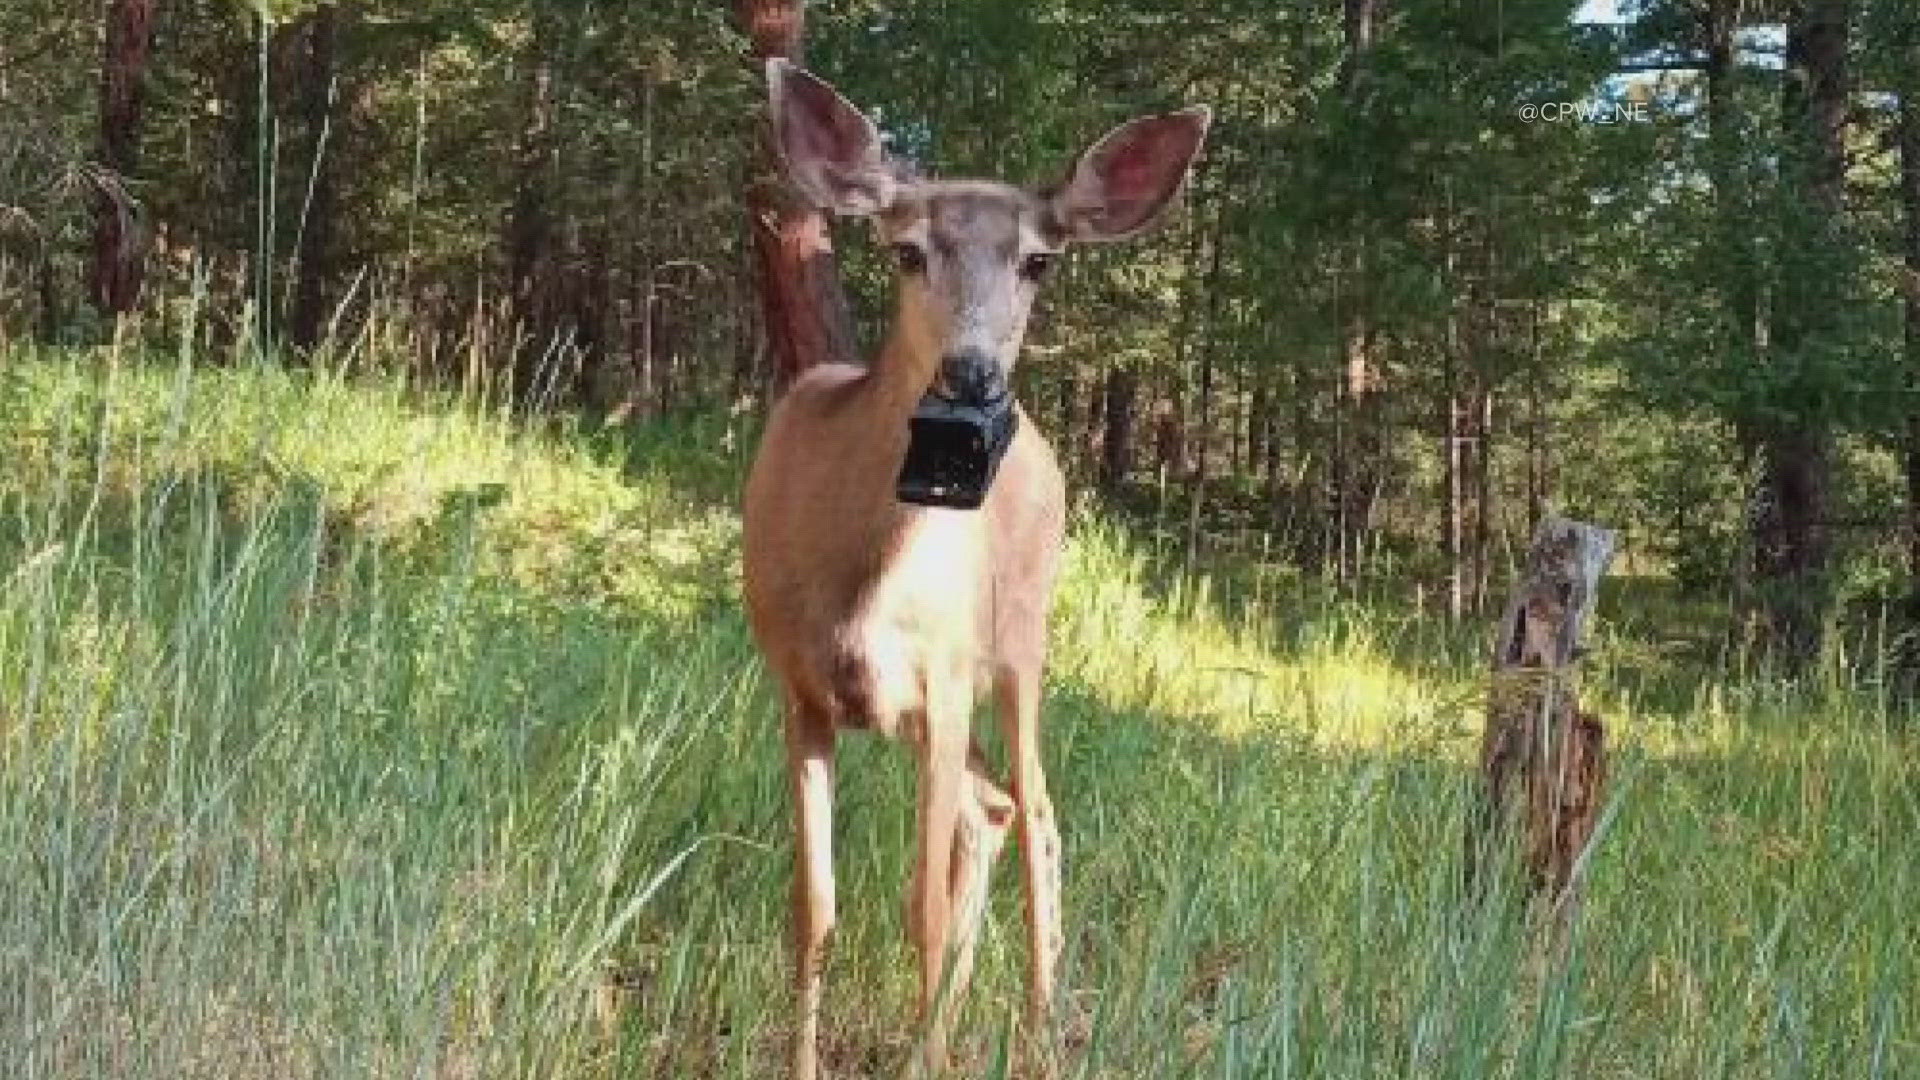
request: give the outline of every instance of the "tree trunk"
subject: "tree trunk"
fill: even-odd
[[[62,320],[62,315],[55,262],[51,251],[44,241],[37,254],[35,272],[37,301],[36,338],[42,344],[51,345],[58,342]]]
[[[1103,421],[1101,486],[1110,495],[1119,492],[1131,470],[1139,379],[1137,370],[1131,362],[1113,365],[1108,373],[1103,398]]]
[[[1464,496],[1463,456],[1467,405],[1461,390],[1461,366],[1464,352],[1461,304],[1456,298],[1449,306],[1445,321],[1445,340],[1442,348],[1444,416],[1442,436],[1441,525],[1441,544],[1445,565],[1447,616],[1457,622],[1463,616],[1467,589],[1463,542]],[[1445,249],[1443,260],[1448,280],[1455,279],[1459,263],[1453,235],[1456,220],[1451,190],[1444,194],[1440,229]]]
[[[1735,125],[1736,37],[1742,0],[1711,0],[1707,33],[1707,111],[1709,126],[1708,168],[1714,192],[1718,253],[1717,273],[1735,346],[1749,364],[1758,364],[1761,313],[1758,288],[1759,258],[1754,239],[1753,213],[1743,158],[1743,140]]]
[[[1542,890],[1565,912],[1576,888],[1579,859],[1591,839],[1601,806],[1604,780],[1604,729],[1597,718],[1579,710],[1576,693],[1577,664],[1599,584],[1616,546],[1612,532],[1579,522],[1551,519],[1542,524],[1529,551],[1526,570],[1508,606],[1496,648],[1481,754],[1482,791],[1478,819],[1469,827],[1466,863],[1469,880],[1479,887],[1478,872],[1504,838],[1516,832],[1525,838],[1520,859],[1534,890]]]
[[[1372,299],[1370,292],[1372,265],[1368,241],[1369,230],[1363,224],[1358,228],[1342,298],[1346,310],[1342,322],[1342,371],[1339,383],[1335,441],[1336,563],[1342,581],[1358,577],[1361,552],[1372,515],[1372,500],[1377,487],[1381,442],[1373,397],[1378,375],[1373,358]],[[1381,0],[1343,0],[1343,33],[1345,44],[1341,76],[1343,93],[1350,108],[1362,109],[1366,78],[1366,63],[1373,46]]]
[[[1446,357],[1448,389],[1445,400],[1446,421],[1443,440],[1442,517],[1442,550],[1446,565],[1447,616],[1456,622],[1463,616],[1467,589],[1463,537],[1464,497],[1463,456],[1465,403],[1452,385],[1455,381],[1455,363],[1452,351],[1448,350]]]
[[[289,329],[290,342],[297,348],[307,350],[319,343],[327,321],[330,287],[337,274],[338,185],[334,146],[338,96],[336,80],[340,8],[336,3],[324,3],[304,15],[298,81],[299,104],[306,155],[306,196],[295,255],[296,273]]]
[[[1484,376],[1476,392],[1474,416],[1474,491],[1475,513],[1473,541],[1473,606],[1476,611],[1484,610],[1488,600],[1494,543],[1495,501],[1493,424],[1496,394],[1485,383]]]
[[[1173,340],[1173,362],[1169,371],[1165,407],[1158,412],[1156,435],[1162,469],[1171,477],[1184,480],[1190,469],[1192,434],[1189,428],[1190,399],[1188,377],[1195,348],[1194,343],[1197,315],[1198,293],[1195,282],[1200,272],[1201,244],[1204,237],[1202,191],[1196,182],[1190,196],[1191,202],[1185,223],[1187,244],[1181,263],[1178,303]]]
[[[1901,197],[1905,220],[1905,315],[1904,336],[1907,376],[1910,393],[1920,394],[1920,87],[1909,87],[1902,92],[1899,126],[1901,166]],[[1907,493],[1908,534],[1907,541],[1909,574],[1920,580],[1920,408],[1907,416],[1904,458]],[[1920,75],[1920,47],[1909,47],[1909,75]]]
[[[1741,0],[1710,0],[1706,30],[1706,109],[1709,130],[1707,165],[1715,203],[1716,253],[1714,273],[1729,333],[1732,367],[1758,369],[1767,361],[1760,348],[1764,333],[1760,289],[1761,263],[1754,239],[1753,216],[1759,212],[1750,193],[1751,181],[1744,157],[1744,138],[1735,125],[1739,107],[1736,98],[1736,39],[1742,6]],[[1750,611],[1755,608],[1754,586],[1758,560],[1750,558],[1735,567],[1737,605]],[[1756,459],[1761,440],[1745,418],[1736,418],[1737,437],[1745,461]],[[1757,539],[1758,517],[1748,523],[1752,539]],[[1758,504],[1759,490],[1750,493],[1750,507]]]
[[[761,176],[747,186],[746,199],[758,261],[761,304],[773,360],[776,386],[783,386],[808,367],[828,361],[856,362],[857,345],[826,218],[818,209],[804,205],[782,180],[766,123],[759,125]],[[736,13],[751,42],[750,55],[757,65],[775,57],[801,62],[804,27],[804,0],[736,0]]]
[[[1250,477],[1263,483],[1268,477],[1265,471],[1271,430],[1271,401],[1268,384],[1268,376],[1264,365],[1254,365],[1248,410],[1247,439],[1247,466]]]
[[[1904,60],[1903,76],[1898,87],[1899,105],[1896,134],[1900,159],[1899,197],[1904,225],[1903,277],[1904,313],[1904,352],[1906,379],[1910,399],[1920,398],[1920,26],[1906,25],[1895,54]],[[1906,492],[1906,541],[1908,572],[1910,577],[1909,606],[1920,611],[1920,405],[1911,406],[1906,419],[1902,451]]]
[[[1228,476],[1241,477],[1247,459],[1246,438],[1250,431],[1250,408],[1243,406],[1236,410],[1230,421],[1228,436],[1230,455]],[[1232,372],[1233,387],[1230,392],[1230,400],[1237,402],[1246,402],[1248,389],[1247,366],[1244,351],[1236,349]]]
[[[145,241],[140,228],[137,202],[130,189],[137,170],[144,100],[144,85],[150,53],[156,0],[111,0],[106,12],[100,106],[100,159],[107,174],[95,200],[92,287],[93,301],[102,315],[111,318],[130,311],[138,302],[144,269]]]
[[[515,336],[514,385],[516,399],[526,405],[537,395],[544,370],[554,357],[553,296],[557,295],[553,182],[557,149],[555,132],[557,16],[546,2],[533,4],[532,32],[523,57],[524,79],[521,128],[516,148],[514,196],[505,230],[513,332]]]
[[[1759,450],[1760,479],[1754,507],[1755,575],[1772,640],[1791,658],[1804,661],[1817,654],[1828,588],[1829,540],[1826,527],[1831,481],[1832,438],[1826,418],[1815,414],[1785,417],[1770,416],[1747,424]],[[1783,211],[1784,250],[1792,256],[1818,258],[1836,245],[1843,203],[1847,86],[1847,34],[1850,0],[1810,0],[1789,27],[1782,92],[1783,184],[1792,198]],[[1833,274],[1814,264],[1786,261],[1775,289],[1770,349],[1777,361],[1790,363],[1834,330],[1838,307]]]
[[[1216,202],[1210,239],[1211,251],[1208,270],[1202,288],[1207,300],[1204,337],[1201,348],[1196,425],[1198,433],[1188,540],[1189,559],[1200,551],[1202,520],[1211,467],[1210,450],[1214,428],[1214,388],[1220,338],[1224,236],[1220,220],[1222,211]]]
[[[1169,396],[1157,402],[1154,412],[1153,430],[1157,468],[1163,479],[1183,480],[1187,469],[1187,456],[1184,419],[1180,406],[1178,386],[1169,387]]]
[[[1080,369],[1069,361],[1057,373],[1058,410],[1053,426],[1055,449],[1062,468],[1071,476],[1074,472],[1074,460],[1077,449],[1077,438],[1082,392],[1080,382]]]
[[[1343,36],[1345,40],[1345,53],[1343,57],[1342,82],[1350,96],[1358,87],[1363,77],[1365,54],[1372,48],[1381,0],[1343,0]]]
[[[1530,358],[1528,373],[1527,480],[1528,529],[1530,534],[1538,528],[1545,515],[1548,480],[1547,441],[1545,403],[1545,373],[1542,349],[1540,303],[1536,301],[1529,304]]]

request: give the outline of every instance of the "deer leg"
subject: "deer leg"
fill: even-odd
[[[958,815],[948,887],[953,915],[948,944],[952,972],[946,978],[948,1000],[962,1001],[973,970],[975,948],[986,910],[992,866],[1003,846],[1014,808],[1011,798],[987,775],[984,759],[975,745],[968,752],[968,773]]]
[[[929,686],[921,746],[916,853],[910,899],[910,929],[919,953],[921,980],[919,1015],[924,1028],[922,1063],[929,1076],[943,1072],[953,996],[945,985],[947,951],[953,934],[954,898],[950,889],[963,801],[970,797],[967,781],[970,697],[953,686]]]
[[[786,722],[786,741],[796,829],[793,922],[797,1008],[791,1055],[791,1076],[797,1080],[814,1080],[818,1072],[817,1048],[822,975],[829,938],[835,922],[835,902],[831,844],[834,731],[831,717],[802,703],[797,696],[789,699]]]
[[[1060,842],[1040,757],[1039,732],[1040,672],[1008,670],[996,681],[997,709],[1012,756],[1012,790],[1021,848],[1029,957],[1029,1034],[1041,1038],[1048,1030],[1055,986],[1055,969],[1062,947]]]

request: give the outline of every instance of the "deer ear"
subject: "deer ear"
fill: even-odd
[[[1211,119],[1210,109],[1200,106],[1173,113],[1139,118],[1114,128],[1079,157],[1069,178],[1053,197],[1054,212],[1070,239],[1108,242],[1132,237],[1154,224],[1181,188],[1202,145]]]
[[[767,61],[766,70],[775,142],[789,178],[811,205],[839,215],[871,215],[892,204],[896,182],[887,164],[876,127],[831,86],[788,61],[778,58]]]

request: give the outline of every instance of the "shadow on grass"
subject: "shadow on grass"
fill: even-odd
[[[1537,994],[1567,992],[1559,973],[1528,970],[1532,937],[1503,892],[1481,907],[1463,902],[1459,865],[1469,776],[1453,762],[1417,753],[1325,753],[1306,740],[1269,733],[1226,739],[1177,716],[1108,710],[1094,694],[1055,684],[1046,702],[1046,753],[1065,846],[1068,949],[1061,968],[1063,1032],[1077,1076],[1271,1075],[1284,1059],[1309,1075],[1353,1075],[1355,1066],[1450,1062],[1466,1071],[1505,1060],[1507,1041],[1560,1038],[1562,1018],[1538,1013]],[[623,955],[630,1062],[679,1075],[775,1071],[787,1027],[786,911],[791,861],[776,721],[765,702],[743,745],[689,756],[711,761],[745,749],[736,769],[710,778],[694,830],[761,838],[772,854],[740,849],[696,866],[667,890]],[[903,749],[857,734],[841,742],[834,836],[840,918],[829,968],[825,1047],[839,1076],[895,1076],[908,1062],[913,963],[900,919],[912,848],[915,771]],[[954,1048],[966,1075],[992,1075],[1024,999],[1025,946],[1015,847],[1000,861],[980,966]],[[984,720],[990,759],[1002,757]]]
[[[1613,807],[1592,861],[1585,909],[1562,963],[1504,883],[1484,906],[1463,898],[1460,857],[1472,775],[1450,757],[1407,748],[1330,752],[1305,738],[1267,730],[1227,739],[1180,716],[1108,708],[1097,692],[1055,684],[1046,702],[1046,752],[1065,845],[1068,947],[1061,983],[1072,1075],[1690,1076],[1803,1062],[1817,1075],[1846,1073],[1875,1045],[1894,1076],[1910,1065],[1916,934],[1900,911],[1913,871],[1884,841],[1920,823],[1914,771],[1883,747],[1827,748],[1787,762],[1752,748],[1666,761],[1630,749],[1617,759]],[[635,987],[625,1000],[626,1061],[682,1075],[775,1074],[786,1027],[785,915],[790,857],[773,706],[757,699],[735,729],[689,759],[735,763],[703,779],[688,830],[738,834],[764,842],[688,868],[622,948]],[[840,749],[836,836],[840,921],[828,976],[827,1049],[841,1076],[894,1076],[908,1058],[913,965],[899,919],[912,844],[913,768],[899,748],[851,736]],[[998,865],[989,925],[955,1049],[969,1074],[994,1075],[1023,1000],[1025,949],[1013,849]]]
[[[213,466],[151,476],[147,484],[7,492],[0,538],[0,830],[14,871],[0,885],[0,1040],[27,1073],[126,1075],[488,1075],[568,1073],[602,1055],[587,998],[603,952],[627,931],[651,889],[694,856],[682,759],[702,721],[731,714],[751,691],[737,621],[725,613],[693,622],[590,609],[488,572],[479,521],[498,500],[485,490],[450,492],[435,519],[403,539],[363,528],[310,478],[288,474],[264,492],[248,477]]]
[[[489,564],[487,522],[513,493],[458,487],[405,536],[369,528],[314,475],[210,467],[152,476],[139,486],[9,491],[0,521],[0,712],[10,719],[0,771],[0,836],[19,871],[0,880],[0,1038],[29,1073],[129,1075],[775,1075],[786,1019],[786,909],[791,859],[777,717],[724,588],[682,614],[583,605],[564,576],[533,588]],[[1061,987],[1076,1076],[1682,1076],[1766,1072],[1849,1075],[1881,1047],[1891,1076],[1911,1070],[1916,949],[1904,902],[1916,882],[1896,840],[1920,826],[1913,772],[1897,741],[1829,739],[1780,754],[1741,742],[1718,754],[1652,761],[1629,750],[1616,771],[1617,817],[1597,857],[1585,931],[1568,967],[1548,965],[1511,909],[1462,905],[1459,858],[1470,776],[1446,735],[1330,751],[1293,704],[1236,736],[1178,710],[1117,707],[1096,666],[1050,686],[1045,748],[1065,843],[1068,947]],[[900,749],[856,736],[842,748],[836,829],[842,921],[829,978],[830,1052],[850,1075],[891,1075],[905,1056],[912,974],[899,919],[913,826],[913,769]],[[1024,941],[1012,854],[997,872],[992,914],[958,1048],[969,1066],[990,1074],[1023,994]],[[732,554],[716,540],[684,572],[708,576]],[[1318,631],[1279,640],[1281,656],[1302,656]],[[1436,663],[1409,654],[1403,676],[1425,679]],[[608,1036],[595,995],[613,1006]]]

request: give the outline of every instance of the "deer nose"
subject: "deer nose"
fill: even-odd
[[[944,356],[940,369],[941,395],[957,404],[978,406],[986,404],[1004,396],[1006,389],[1004,377],[999,366],[988,354],[980,350],[966,350]]]

